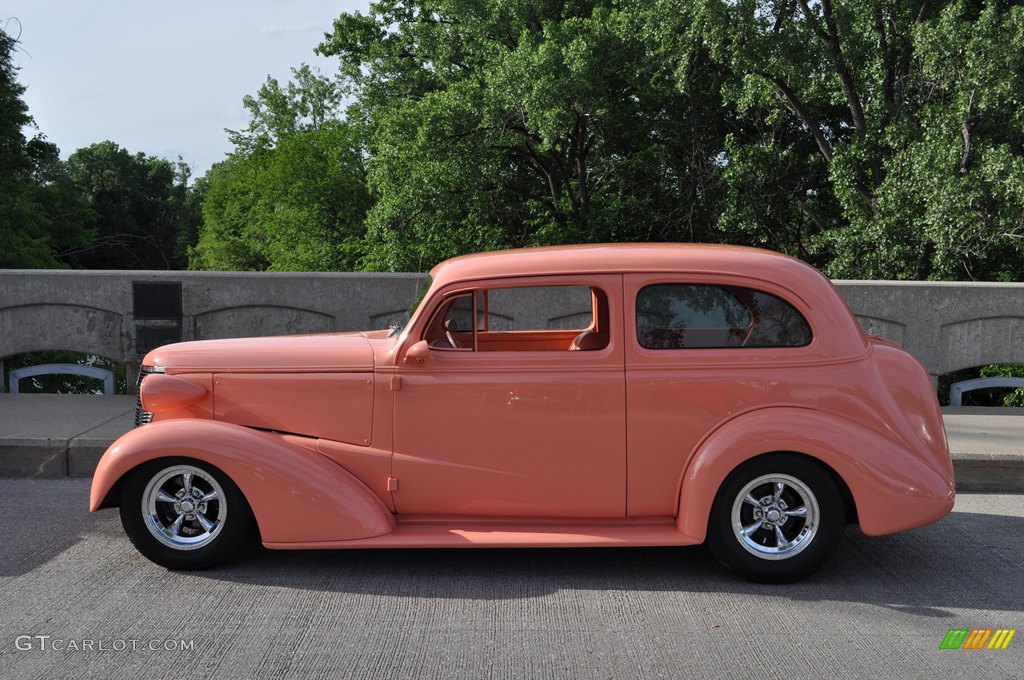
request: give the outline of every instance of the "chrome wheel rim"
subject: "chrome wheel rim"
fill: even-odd
[[[143,493],[141,510],[148,530],[160,543],[177,550],[194,550],[209,544],[219,535],[227,514],[227,508],[223,489],[210,473],[194,466],[179,465],[162,470],[149,481]]]
[[[820,513],[816,498],[807,485],[792,476],[781,474],[768,474],[757,478],[745,485],[736,496],[732,509],[731,520],[735,537],[745,550],[762,559],[771,560],[781,560],[791,558],[805,549],[812,543],[819,527]]]

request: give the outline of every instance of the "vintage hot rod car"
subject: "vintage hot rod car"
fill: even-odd
[[[928,375],[916,360],[894,343],[865,334],[831,281],[804,262],[768,251],[720,246],[649,244],[541,248],[477,254],[446,261],[432,271],[432,284],[404,330],[188,342],[161,347],[144,358],[138,427],[116,441],[102,457],[92,483],[91,510],[118,505],[126,533],[145,557],[172,569],[202,568],[232,555],[254,532],[273,549],[540,546],[664,546],[708,543],[718,560],[750,579],[781,582],[806,576],[829,559],[850,520],[870,536],[893,533],[932,523],[949,513],[954,503],[953,470],[938,404]]]

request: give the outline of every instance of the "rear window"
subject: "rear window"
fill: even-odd
[[[769,293],[744,287],[673,283],[645,286],[638,294],[636,324],[638,341],[643,348],[654,349],[800,347],[811,343],[811,330],[805,318],[787,302]]]

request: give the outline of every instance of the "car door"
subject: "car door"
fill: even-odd
[[[622,340],[621,275],[582,277],[538,277],[456,287],[434,296],[432,313],[421,329],[411,329],[409,344],[427,340],[430,351],[421,363],[398,363],[399,388],[395,393],[393,476],[397,479],[393,500],[400,514],[463,515],[502,517],[608,518],[625,516],[626,459],[624,354]],[[575,293],[586,290],[588,309]],[[569,347],[579,337],[581,348]]]
[[[800,403],[799,391],[814,385],[813,375],[821,371],[820,364],[807,366],[812,334],[804,315],[792,303],[800,299],[777,283],[737,276],[646,272],[624,275],[625,320],[628,416],[628,515],[634,517],[675,515],[679,506],[680,480],[693,452],[710,433],[734,416],[769,405]],[[807,374],[794,373],[802,364]]]

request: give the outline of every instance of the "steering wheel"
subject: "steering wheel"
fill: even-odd
[[[461,348],[461,346],[455,339],[453,333],[454,331],[458,331],[457,323],[453,319],[449,319],[444,322],[445,335],[448,341],[453,348]]]

